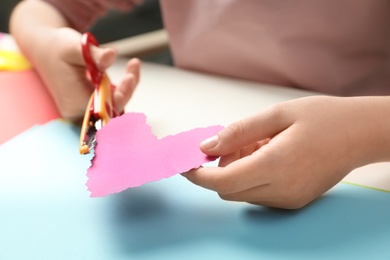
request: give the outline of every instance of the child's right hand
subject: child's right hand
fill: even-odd
[[[94,89],[92,85],[86,78],[86,70],[81,48],[81,34],[73,29],[67,28],[57,28],[50,31],[45,37],[46,40],[41,42],[41,47],[37,49],[42,53],[37,53],[33,56],[41,58],[35,61],[35,67],[52,95],[62,116],[66,119],[74,121],[81,119],[85,112],[86,106],[91,94]],[[114,91],[114,97],[117,111],[122,111],[127,102],[128,102],[138,83],[140,75],[140,61],[137,59],[132,59],[127,63],[125,76]],[[114,49],[97,47],[92,46],[92,55],[99,69],[103,71],[112,65],[116,58],[116,53]]]
[[[10,21],[10,30],[19,47],[24,54],[30,61],[41,77],[52,95],[62,116],[66,119],[77,121],[83,117],[88,101],[93,90],[91,83],[86,78],[86,70],[81,48],[81,35],[78,31],[71,29],[67,19],[63,16],[62,12],[49,3],[42,1],[21,1],[15,8],[12,13]],[[140,66],[140,61],[137,59],[133,59],[128,62],[125,75],[114,91],[114,97],[117,111],[121,111],[130,98],[139,80]],[[92,47],[92,55],[99,69],[104,70],[113,64],[116,58],[116,54],[113,49]],[[115,2],[112,7],[116,7]]]

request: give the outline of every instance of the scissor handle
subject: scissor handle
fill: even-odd
[[[103,74],[97,67],[93,59],[91,54],[91,50],[90,46],[91,44],[98,47],[99,45],[96,39],[91,33],[87,32],[82,35],[81,41],[82,49],[83,56],[86,64],[86,68],[87,74],[91,81],[95,86],[99,85],[102,79]]]

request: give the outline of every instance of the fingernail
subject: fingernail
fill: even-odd
[[[201,165],[195,168],[192,168],[192,169],[186,172],[181,173],[181,175],[187,178],[188,178],[189,175],[193,173],[192,172],[201,168],[203,168],[203,166]]]
[[[202,146],[202,148],[209,150],[215,147],[218,143],[219,139],[218,140],[218,135],[216,135],[214,136],[209,138],[203,141],[202,141],[200,145]]]

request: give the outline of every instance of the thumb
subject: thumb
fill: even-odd
[[[115,62],[117,55],[117,53],[115,49],[109,48],[104,48],[100,47],[92,46],[92,56],[98,69],[101,71],[105,71],[108,68]]]
[[[58,31],[61,41],[59,41],[62,46],[61,58],[65,61],[73,65],[80,66],[84,66],[85,62],[83,57],[82,52],[80,37],[81,37],[80,33],[73,30],[73,29],[64,28]],[[111,48],[91,45],[90,48],[92,57],[97,67],[100,71],[104,71],[114,63],[117,57],[117,53],[115,49]]]
[[[292,121],[278,109],[272,107],[262,112],[233,123],[221,131],[216,135],[205,140],[200,145],[200,149],[206,154],[210,156],[220,156],[230,154],[247,146],[255,142],[261,141],[265,139],[273,137],[287,128],[292,124]]]

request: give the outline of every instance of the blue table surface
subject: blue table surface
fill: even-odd
[[[78,154],[79,129],[65,122],[58,120],[41,126],[37,126],[0,146],[0,259],[198,259],[328,259],[336,257],[340,259],[390,259],[390,193],[340,183],[314,203],[298,211],[279,210],[239,203],[227,202],[220,199],[217,194],[194,185],[179,175],[102,198],[90,198],[85,183],[87,179],[85,174],[92,156],[82,156]]]

